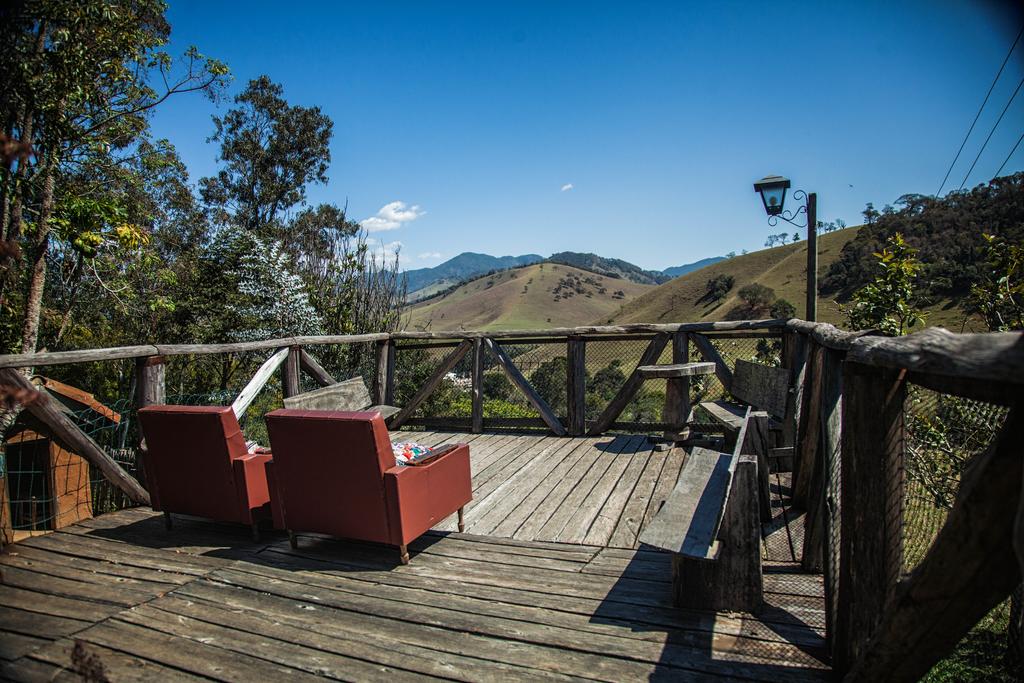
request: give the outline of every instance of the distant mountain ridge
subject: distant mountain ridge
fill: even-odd
[[[673,267],[667,268],[660,272],[670,277],[675,278],[714,264],[726,259],[726,257],[719,256],[717,257],[710,257],[691,263]]]
[[[656,285],[665,282],[671,278],[662,272],[646,270],[626,261],[619,259],[602,257],[592,253],[570,252],[559,252],[549,257],[547,261],[571,266],[609,277],[629,280],[638,284]]]
[[[407,291],[411,294],[439,283],[454,284],[488,272],[533,264],[545,260],[542,256],[535,254],[527,254],[519,256],[506,256],[496,257],[485,254],[470,252],[464,252],[434,267],[417,269],[405,271]]]
[[[487,274],[544,262],[558,263],[590,271],[610,278],[627,280],[639,284],[656,285],[723,260],[725,257],[713,257],[659,271],[647,270],[621,259],[602,257],[592,253],[572,252],[558,252],[546,258],[536,254],[496,257],[480,253],[464,252],[435,267],[404,271],[410,301],[423,300],[474,278]]]

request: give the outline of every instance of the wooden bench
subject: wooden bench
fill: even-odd
[[[358,376],[353,378],[289,397],[284,398],[285,408],[294,409],[343,411],[373,411],[380,412],[384,420],[400,411],[397,407],[385,405],[372,405],[370,394],[362,378]]]
[[[773,436],[770,446],[769,461],[773,467],[784,471],[792,469],[792,437],[786,429],[787,401],[790,393],[790,371],[785,368],[768,366],[738,359],[735,364],[730,393],[735,402],[721,400],[702,402],[698,405],[725,429],[727,449],[733,447],[745,418],[748,405],[758,413],[766,415],[768,430]]]
[[[681,471],[676,486],[658,512],[639,536],[641,543],[673,553],[673,598],[675,606],[698,609],[751,611],[761,606],[763,595],[760,538],[758,457],[744,452],[751,445],[746,437],[750,412],[748,408],[739,429],[741,433],[733,452],[727,454],[694,446]]]

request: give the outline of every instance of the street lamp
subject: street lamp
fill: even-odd
[[[776,175],[769,175],[754,183],[754,191],[760,194],[768,219],[768,224],[775,227],[781,219],[793,225],[807,230],[807,272],[806,295],[806,320],[816,321],[817,295],[816,193],[807,193],[802,190],[793,191],[793,199],[806,201],[794,211],[784,209],[787,189],[791,187],[789,179]],[[799,218],[803,214],[805,223],[801,223]]]

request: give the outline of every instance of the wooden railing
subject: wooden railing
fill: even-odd
[[[26,388],[28,380],[16,369],[135,358],[137,406],[165,402],[164,366],[174,356],[269,351],[270,356],[233,404],[240,415],[279,367],[285,396],[298,392],[303,371],[321,385],[335,381],[305,349],[315,345],[375,343],[372,391],[376,403],[393,404],[399,353],[428,347],[444,350],[444,357],[391,421],[394,427],[418,422],[480,431],[489,426],[483,414],[485,359],[491,358],[539,415],[528,423],[565,435],[598,434],[621,425],[616,419],[642,382],[635,369],[596,419],[586,420],[585,383],[588,350],[603,342],[634,341],[647,343],[638,365],[654,362],[667,352],[674,363],[688,362],[691,347],[715,366],[715,375],[727,391],[732,383],[732,369],[716,348],[715,340],[755,337],[782,341],[782,365],[790,370],[792,390],[786,413],[794,444],[794,498],[807,511],[803,563],[806,569],[825,573],[827,631],[836,669],[852,680],[916,680],[947,653],[979,619],[1020,584],[1024,541],[1013,532],[1015,520],[1024,528],[1021,398],[1024,394],[1024,333],[956,334],[934,328],[896,339],[870,332],[846,332],[829,325],[789,319],[706,323],[631,325],[481,332],[463,331],[300,337],[236,344],[196,345],[152,345],[0,357],[0,383]],[[969,466],[945,525],[915,570],[903,577],[902,538],[904,487],[904,401],[909,384],[955,396],[1008,406],[1010,412],[994,445]],[[505,349],[515,343],[566,345],[566,415],[556,415]],[[145,490],[60,412],[43,401],[26,407],[137,502],[149,502]],[[416,419],[415,414],[456,363],[471,357],[471,416],[457,420],[442,415]],[[653,431],[683,428],[691,411],[689,378],[668,379],[662,423],[645,425]]]

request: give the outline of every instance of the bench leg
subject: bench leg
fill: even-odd
[[[294,550],[298,549],[297,539],[297,535],[293,531],[289,530],[288,533],[289,537],[289,541],[290,547]]]
[[[260,531],[258,522],[254,521],[251,525],[251,530],[252,540],[258,543],[260,540]]]
[[[457,512],[458,518],[458,524],[457,524],[459,533],[464,532],[465,528],[464,521],[464,508],[460,507]]]
[[[410,560],[407,547],[408,546],[403,544],[399,546],[399,558],[401,565],[408,565]]]

